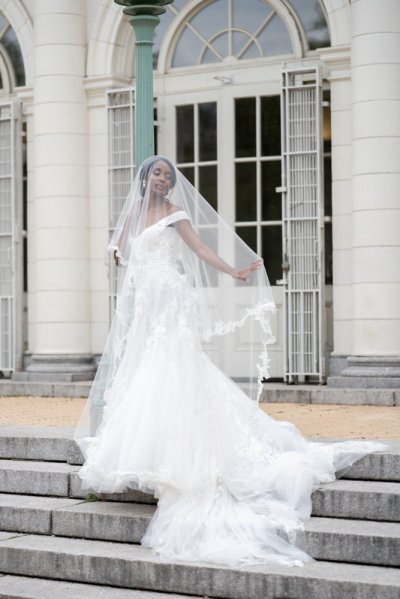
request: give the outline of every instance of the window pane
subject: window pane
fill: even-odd
[[[324,90],[323,95],[323,101],[329,104],[323,107],[323,134],[324,152],[331,152],[331,119],[330,96],[330,90]]]
[[[265,56],[271,56],[285,54],[292,54],[292,44],[287,30],[280,17],[274,15],[270,22],[257,38],[263,50]]]
[[[227,28],[227,4],[226,0],[214,0],[212,3],[206,6],[196,14],[194,18],[191,20],[191,24],[203,37],[207,39],[219,31]]]
[[[252,43],[244,52],[240,54],[240,58],[249,60],[252,59],[257,58],[261,56],[259,48],[257,47],[255,43]]]
[[[254,226],[247,226],[243,227],[236,227],[236,232],[247,245],[255,252],[257,252],[257,228]]]
[[[235,100],[235,137],[236,157],[248,157],[256,155],[256,98],[241,98]]]
[[[172,62],[172,67],[180,67],[198,64],[199,56],[204,44],[205,43],[187,27],[186,27],[179,38],[175,50]]]
[[[290,3],[296,11],[305,30],[310,49],[329,46],[330,44],[330,38],[326,20],[320,4],[319,0],[290,0]]]
[[[25,85],[25,74],[23,58],[19,43],[16,35],[11,25],[1,39],[1,43],[5,48],[13,66],[14,71],[16,79],[17,86],[21,86]]]
[[[327,222],[329,223],[325,223],[325,284],[333,284],[333,278],[332,255],[332,223]]]
[[[195,184],[195,180],[194,167],[179,167],[179,169],[182,173],[189,181],[194,187]]]
[[[189,0],[174,0],[174,6],[180,10]]]
[[[278,226],[266,226],[262,227],[262,255],[264,260],[264,264],[270,281],[271,285],[275,285],[277,280],[282,278],[282,229],[280,225]]]
[[[220,59],[217,54],[208,48],[205,52],[202,59],[202,64],[211,64],[220,62]]]
[[[324,157],[324,189],[325,211],[325,216],[332,216],[332,186],[331,163],[331,157]]]
[[[237,56],[252,38],[241,31],[234,31],[232,36],[233,40],[233,55]],[[259,51],[258,50],[254,56],[260,56]],[[254,46],[257,51],[257,49],[253,42],[250,47]],[[245,57],[250,58],[250,55]],[[247,11],[250,12],[252,11]]]
[[[254,34],[264,19],[272,12],[272,8],[262,0],[253,0],[251,4],[251,9],[249,10],[248,2],[243,2],[243,0],[233,0],[232,4],[233,22],[233,26],[239,29],[246,30]]]
[[[282,216],[281,209],[281,194],[276,192],[275,189],[280,186],[281,180],[281,161],[263,162],[261,166],[262,188],[262,220],[281,220]]]
[[[235,174],[236,184],[236,221],[251,221],[256,220],[256,163],[252,162],[253,163],[242,163],[236,164]]]
[[[213,40],[211,44],[214,48],[222,57],[223,58],[228,55],[228,35],[227,33],[223,33],[217,37]]]
[[[267,96],[261,98],[261,151],[263,156],[280,156],[281,152],[281,137],[280,104],[280,96]]]
[[[194,105],[187,105],[185,106],[180,106],[176,107],[176,127],[177,159],[179,163],[192,162],[194,161]]]
[[[200,161],[217,160],[217,106],[216,102],[200,103],[199,106],[199,149]]]
[[[207,200],[212,206],[217,211],[217,165],[213,166],[199,166],[199,191]]]
[[[163,15],[154,31],[153,57],[153,69],[157,69],[159,55],[161,44],[164,38],[166,32],[168,28],[171,24],[175,17],[175,14],[171,11],[167,10]]]

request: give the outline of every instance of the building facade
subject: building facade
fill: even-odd
[[[276,343],[271,347],[272,377],[294,382],[327,380],[333,386],[397,386],[400,374],[400,2],[393,0],[175,0],[161,17],[154,43],[154,106],[156,151],[171,157],[243,239],[264,257],[278,309],[275,325]],[[0,0],[0,230],[0,306],[1,370],[5,374],[25,371],[25,376],[80,380],[94,376],[96,357],[102,352],[115,300],[115,272],[106,251],[109,236],[130,187],[135,168],[133,144],[135,102],[134,31],[113,0]],[[232,375],[244,377],[238,357],[225,348]],[[242,351],[249,342],[243,332]]]

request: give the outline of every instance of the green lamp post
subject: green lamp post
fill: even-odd
[[[154,31],[160,20],[159,16],[166,12],[164,6],[173,2],[173,0],[113,0],[118,4],[124,6],[123,11],[129,17],[129,21],[135,32],[136,58],[135,63],[136,69],[135,116],[135,162],[137,166],[145,159],[154,154],[154,127],[153,104],[153,80],[152,49],[154,38]]]

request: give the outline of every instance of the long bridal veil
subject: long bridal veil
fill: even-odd
[[[109,393],[123,355],[127,336],[134,314],[138,314],[138,304],[136,295],[135,274],[130,266],[133,260],[134,242],[145,230],[163,219],[172,211],[183,211],[197,234],[222,260],[239,270],[260,259],[244,242],[179,170],[165,156],[154,156],[145,161],[141,166],[134,180],[113,234],[108,249],[116,254],[119,260],[118,275],[118,295],[116,307],[102,357],[86,404],[74,433],[74,437],[85,457],[91,437],[96,435],[105,409],[112,410],[111,404],[119,401]],[[275,310],[275,306],[266,270],[264,265],[250,272],[245,280],[234,279],[226,273],[220,272],[200,257],[187,244],[183,244],[176,259],[181,275],[192,285],[196,300],[198,330],[206,350],[215,363],[230,377],[244,379],[246,392],[252,399],[258,400],[262,389],[262,381],[269,377],[269,362],[267,346],[274,341],[271,329],[271,317]],[[150,183],[155,167],[161,161],[169,165],[171,175],[170,188],[166,197],[155,205],[151,200]],[[159,191],[163,195],[162,182]]]
[[[106,345],[90,394],[74,435],[86,459],[78,474],[84,487],[107,493],[132,488],[153,492],[159,499],[156,511],[141,542],[165,557],[233,564],[266,561],[282,564],[301,564],[312,559],[300,547],[296,535],[311,512],[311,493],[318,484],[335,480],[335,471],[347,467],[365,454],[385,447],[373,442],[312,443],[306,440],[292,423],[274,421],[229,378],[245,373],[249,380],[248,391],[255,400],[259,396],[263,378],[268,376],[267,345],[273,340],[269,321],[275,307],[265,268],[259,264],[259,257],[246,245],[168,159],[159,155],[142,163],[108,248],[118,257],[119,287],[116,308]]]

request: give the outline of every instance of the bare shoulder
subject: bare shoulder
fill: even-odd
[[[182,208],[176,205],[171,203],[169,207],[169,214],[172,214],[176,212],[182,211]]]

